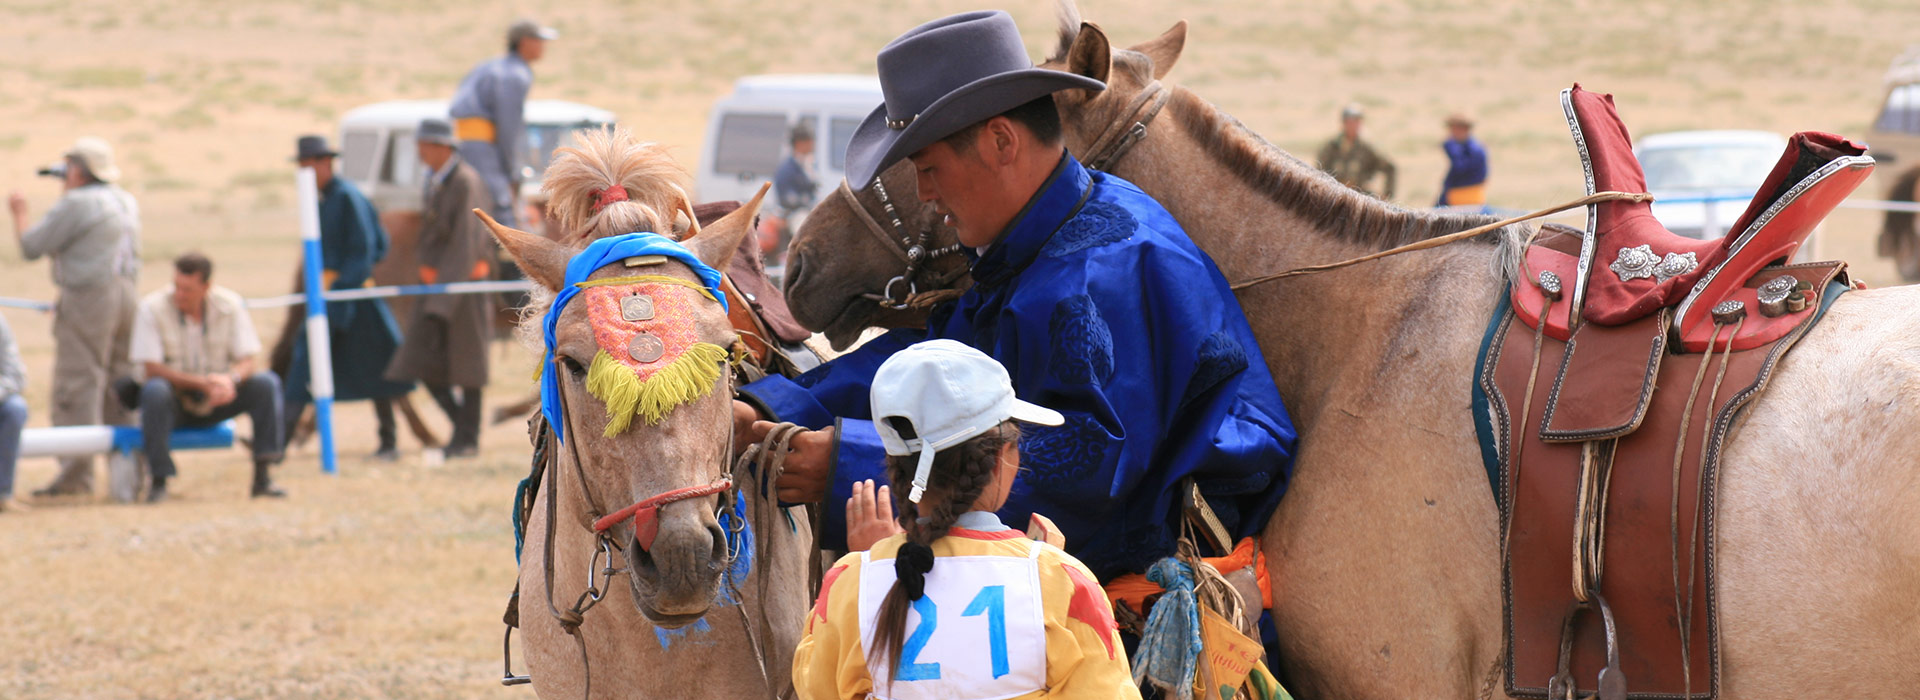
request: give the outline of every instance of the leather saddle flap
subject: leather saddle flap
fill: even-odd
[[[1631,433],[1642,425],[1667,348],[1666,326],[1671,311],[1663,309],[1656,314],[1622,326],[1606,326],[1590,323],[1578,327],[1567,341],[1564,354],[1546,404],[1540,439],[1549,442],[1574,442],[1612,438]]]

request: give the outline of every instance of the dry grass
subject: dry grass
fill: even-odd
[[[742,73],[871,71],[873,50],[915,23],[981,3],[939,0],[900,3],[661,0],[645,3],[288,1],[183,3],[18,0],[1,5],[0,186],[27,192],[36,215],[53,202],[58,188],[28,174],[81,134],[113,141],[144,211],[148,287],[166,278],[166,260],[189,247],[213,253],[219,281],[251,296],[281,293],[298,255],[289,154],[298,133],[334,133],[337,114],[375,100],[445,96],[468,66],[499,51],[504,24],[525,10],[565,32],[539,66],[535,95],[606,106],[645,137],[676,145],[683,162],[695,161],[708,107]],[[303,456],[285,468],[293,500],[261,504],[244,499],[244,459],[237,453],[186,455],[180,501],[155,508],[91,505],[0,515],[0,586],[12,599],[0,645],[0,697],[530,697],[525,691],[495,690],[499,609],[513,577],[505,510],[526,451],[517,425],[490,432],[485,459],[434,470],[346,461],[344,477],[322,478]],[[1578,194],[1579,172],[1558,115],[1556,91],[1576,80],[1615,94],[1636,133],[1692,128],[1819,129],[1861,135],[1879,103],[1885,62],[1920,34],[1920,4],[1892,0],[1561,3],[1435,0],[1337,2],[1085,0],[1084,12],[1123,44],[1149,38],[1181,18],[1193,22],[1187,52],[1171,78],[1193,87],[1287,150],[1308,155],[1335,130],[1338,106],[1353,99],[1369,106],[1369,135],[1399,161],[1404,202],[1431,202],[1443,170],[1441,117],[1456,109],[1475,115],[1492,152],[1495,203],[1529,209]],[[1869,281],[1890,281],[1889,266],[1871,257],[1875,215],[1845,211],[1828,224],[1824,255],[1849,259]],[[6,310],[30,364],[35,422],[44,424],[52,346],[45,316]],[[45,268],[0,249],[0,295],[50,298]],[[1043,0],[1008,2],[1036,54],[1052,45],[1051,7]],[[345,407],[344,455],[373,449],[367,409]],[[527,387],[525,356],[498,370],[494,399],[516,398]],[[23,466],[21,492],[46,482],[52,465],[41,459]],[[279,313],[261,313],[259,326],[277,329]]]

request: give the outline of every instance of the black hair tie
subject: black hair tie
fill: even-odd
[[[935,555],[929,546],[908,541],[900,547],[895,558],[895,568],[897,580],[910,601],[916,601],[924,597],[925,577],[934,565]]]

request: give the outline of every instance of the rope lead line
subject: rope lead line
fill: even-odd
[[[1515,224],[1537,219],[1580,207],[1615,201],[1650,202],[1655,199],[1651,194],[1608,191],[1597,193],[1556,206],[1469,229],[1334,263],[1303,267],[1234,283],[1230,289],[1237,291],[1279,279],[1333,270],[1405,253],[1428,249],[1471,238]]]

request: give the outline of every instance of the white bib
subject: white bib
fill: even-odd
[[[1029,557],[983,556],[939,557],[926,579],[925,596],[914,603],[908,614],[897,673],[880,667],[871,643],[880,606],[896,579],[894,560],[873,561],[863,553],[859,608],[862,643],[874,683],[873,697],[891,700],[926,700],[956,698],[995,700],[1038,691],[1046,687],[1046,633],[1037,562],[1040,546],[1029,544]]]

